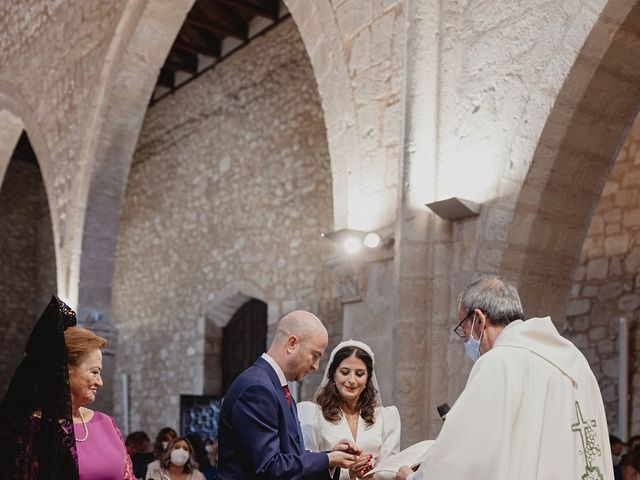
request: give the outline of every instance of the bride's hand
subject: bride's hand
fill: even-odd
[[[362,453],[357,459],[355,463],[349,469],[349,475],[351,479],[358,478],[362,478],[374,467],[371,465],[371,461],[374,455],[367,453]]]

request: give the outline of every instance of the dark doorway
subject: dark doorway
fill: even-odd
[[[0,189],[0,267],[0,294],[4,300],[0,316],[0,323],[3,327],[3,333],[0,337],[0,399],[4,394],[5,390],[16,368],[23,356],[28,336],[39,315],[46,306],[52,294],[56,292],[56,267],[52,226],[47,196],[38,162],[26,132],[23,132],[15,148]]]
[[[247,368],[265,351],[267,330],[267,304],[257,299],[251,299],[242,305],[236,312],[223,330],[222,349],[222,375],[223,391],[224,393],[236,377]]]

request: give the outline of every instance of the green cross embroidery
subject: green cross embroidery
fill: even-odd
[[[600,445],[598,444],[596,430],[597,423],[595,419],[584,421],[578,400],[575,403],[576,409],[577,423],[572,424],[572,431],[580,433],[583,448],[582,452],[585,460],[585,473],[581,476],[581,480],[604,480],[604,477],[599,467],[592,463],[596,456],[601,456],[602,452]]]

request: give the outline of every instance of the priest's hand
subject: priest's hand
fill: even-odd
[[[413,471],[410,467],[406,466],[402,466],[398,471],[396,475],[395,480],[406,480],[409,474],[413,473]]]

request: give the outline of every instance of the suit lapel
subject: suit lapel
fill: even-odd
[[[278,399],[285,415],[287,431],[292,443],[295,447],[298,453],[304,453],[304,444],[302,440],[302,436],[301,429],[297,414],[297,408],[295,402],[292,398],[292,406],[289,407],[277,374],[269,363],[261,358],[257,358],[255,365],[263,369],[268,376],[272,383]]]

